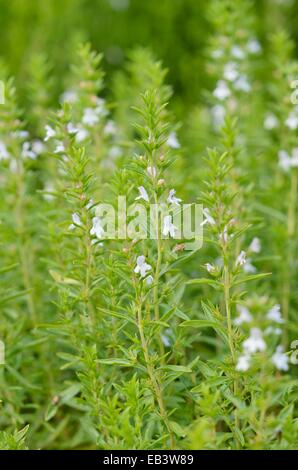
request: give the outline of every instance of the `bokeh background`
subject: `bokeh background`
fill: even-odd
[[[157,58],[161,59],[169,71],[168,79],[174,90],[174,104],[180,117],[194,104],[198,102],[204,89],[212,89],[213,84],[208,79],[206,63],[208,59],[206,52],[206,46],[212,34],[212,29],[208,16],[208,0],[49,0],[45,1],[33,0],[0,0],[0,57],[7,65],[11,74],[15,75],[21,99],[25,102],[26,84],[31,62],[36,54],[44,54],[49,63],[49,69],[53,71],[53,81],[52,94],[54,103],[63,87],[63,78],[74,53],[74,46],[81,41],[90,41],[94,49],[104,54],[104,67],[107,73],[107,81],[112,80],[113,73],[124,67],[126,57],[130,50],[137,46],[148,46]],[[259,37],[266,53],[266,42],[271,33],[284,26],[295,41],[297,53],[298,29],[298,2],[294,0],[252,0],[258,21],[257,28]]]

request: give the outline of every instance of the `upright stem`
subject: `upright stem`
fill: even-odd
[[[32,284],[30,276],[30,271],[28,258],[30,255],[30,251],[26,245],[25,241],[24,230],[25,226],[24,209],[24,190],[23,171],[24,171],[22,163],[18,159],[17,164],[16,182],[17,188],[17,197],[15,215],[16,213],[16,224],[18,240],[17,241],[20,260],[20,264],[23,280],[24,287],[27,292],[26,297],[28,309],[33,326],[37,325],[36,324],[36,314],[35,305],[32,292]]]
[[[156,228],[157,244],[156,242],[157,250],[157,259],[154,277],[153,297],[154,309],[154,319],[158,322],[160,318],[159,311],[159,280],[160,272],[162,257],[162,248],[160,228],[159,219],[158,200],[155,193],[155,205],[156,211],[155,215],[156,219]],[[158,343],[161,357],[163,357],[165,352],[164,347],[161,336],[159,333],[158,339]]]
[[[283,339],[286,347],[287,346],[288,340],[288,322],[289,318],[290,298],[291,287],[292,267],[293,263],[292,262],[294,253],[293,252],[293,245],[296,228],[296,213],[297,197],[298,181],[297,172],[294,168],[291,174],[291,178],[289,200],[288,212],[287,221],[287,242],[286,267],[283,288],[282,307],[283,315],[285,322],[284,335]]]
[[[147,341],[145,335],[143,326],[142,311],[142,306],[141,301],[137,307],[137,321],[143,354],[146,367],[148,374],[153,390],[156,402],[159,408],[160,414],[163,420],[170,437],[171,449],[174,449],[175,445],[174,436],[172,431],[170,425],[166,409],[164,403],[162,394],[162,390],[159,381],[158,376],[150,358]]]

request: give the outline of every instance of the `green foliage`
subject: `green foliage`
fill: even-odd
[[[0,2],[2,37],[1,80],[5,80],[5,103],[0,105],[0,449],[296,449],[298,440],[297,397],[297,367],[292,360],[292,341],[297,338],[297,136],[298,120],[294,81],[298,79],[294,47],[286,32],[270,33],[280,23],[280,12],[289,24],[290,7],[273,4],[271,26],[259,22],[256,12],[268,8],[267,2],[213,0],[208,3],[191,1],[121,2],[128,9],[114,10],[121,1]],[[193,209],[195,201],[203,205],[203,246],[193,245],[189,251],[188,240],[176,224],[187,202]],[[136,231],[131,233],[134,216],[150,209],[151,237],[144,237],[145,221],[139,217]],[[137,45],[123,60],[121,49],[134,44],[127,27],[124,34],[120,26],[133,24]],[[124,195],[129,209],[126,223],[121,210]],[[146,47],[149,38],[161,61]],[[104,236],[108,227],[116,228],[112,237]],[[103,54],[96,53],[91,45],[97,45]],[[101,6],[101,17],[94,15]]]

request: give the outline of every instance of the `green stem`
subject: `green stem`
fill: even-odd
[[[284,334],[283,338],[285,346],[287,346],[288,340],[288,328],[289,312],[290,304],[291,284],[293,261],[294,254],[293,251],[294,248],[293,245],[296,228],[296,216],[297,196],[298,182],[297,171],[293,170],[291,174],[291,178],[289,199],[289,203],[287,221],[287,240],[288,248],[287,246],[286,267],[283,288],[282,307],[283,315],[285,322]]]
[[[143,325],[142,312],[142,305],[140,302],[137,308],[137,321],[138,327],[141,343],[144,359],[147,371],[152,387],[154,394],[156,402],[159,408],[160,414],[164,422],[166,428],[169,434],[170,439],[171,449],[175,449],[175,445],[174,436],[170,424],[167,413],[164,403],[161,386],[159,382],[158,376],[153,364],[150,358],[148,346],[144,331]]]

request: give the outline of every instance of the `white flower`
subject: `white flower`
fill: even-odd
[[[177,137],[176,132],[171,132],[167,140],[167,142],[168,146],[174,149],[176,149],[180,148],[180,144]]]
[[[70,123],[67,124],[67,130],[69,134],[73,135],[77,133],[78,132],[78,128],[73,125],[74,124],[70,122]]]
[[[111,120],[108,120],[104,128],[104,133],[107,135],[113,135],[117,132],[117,128],[115,122]]]
[[[280,308],[281,308],[279,304],[276,304],[271,308],[267,314],[267,319],[281,324],[284,323],[284,320],[281,315]]]
[[[204,208],[203,210],[203,214],[205,218],[201,224],[199,225],[204,226],[206,224],[215,225],[215,221],[211,215],[210,216],[210,212],[208,208]]]
[[[163,343],[165,347],[169,347],[171,344],[168,336],[164,334],[161,335],[162,343]]]
[[[249,82],[247,77],[244,75],[240,75],[234,83],[234,85],[235,89],[241,91],[248,92],[251,90],[251,86]]]
[[[231,94],[231,92],[227,84],[224,80],[219,80],[217,83],[215,90],[214,89],[213,94],[217,99],[221,100],[224,100],[230,96]]]
[[[225,65],[223,75],[226,80],[234,82],[238,77],[239,75],[239,73],[237,69],[237,64],[234,62],[229,62]]]
[[[246,55],[242,48],[241,48],[238,46],[233,46],[231,50],[231,55],[236,58],[240,60],[245,58],[245,54]]]
[[[298,127],[298,115],[294,112],[291,112],[285,122],[285,124],[288,128],[292,130],[296,130]]]
[[[171,215],[167,215],[164,217],[163,226],[163,230],[162,232],[164,236],[170,235],[170,237],[174,238],[175,236],[175,232],[176,228],[173,224],[172,221],[172,217]]]
[[[153,277],[150,275],[145,278],[146,283],[148,286],[152,285],[153,281]]]
[[[261,243],[259,238],[255,237],[254,237],[250,245],[249,246],[249,251],[255,253],[260,253],[261,249]]]
[[[248,52],[252,54],[259,54],[262,50],[262,48],[259,42],[256,38],[255,38],[248,40],[247,48]]]
[[[28,142],[24,142],[22,147],[22,151],[21,154],[22,158],[26,159],[27,158],[35,160],[37,156],[35,152],[34,153],[31,147],[31,144]]]
[[[269,335],[273,334],[276,335],[281,335],[282,331],[281,328],[277,328],[270,326],[268,327],[267,327],[265,331],[265,335]]]
[[[218,104],[218,105],[213,106],[211,110],[212,117],[214,121],[215,126],[219,127],[223,125],[226,113],[225,107],[222,105]]]
[[[277,118],[274,114],[270,113],[266,115],[264,122],[264,128],[267,130],[271,130],[277,127],[279,123]]]
[[[147,202],[149,202],[149,198],[148,194],[146,190],[143,186],[142,186],[138,187],[138,189],[140,194],[137,198],[136,196],[136,200],[142,199],[146,201]]]
[[[236,266],[241,266],[245,265],[246,261],[246,255],[245,251],[242,250],[238,256],[236,260]]]
[[[72,215],[72,219],[73,223],[69,226],[69,230],[73,230],[77,227],[75,226],[82,226],[82,223],[80,218],[78,214],[77,213],[73,213]]]
[[[252,274],[257,272],[257,268],[252,264],[250,259],[247,259],[244,264],[243,269],[245,273],[252,273]]]
[[[287,355],[282,351],[284,351],[283,346],[279,345],[276,350],[271,359],[273,363],[278,370],[287,371],[289,368],[289,364],[288,366],[289,359]]]
[[[239,326],[240,325],[244,323],[249,323],[252,321],[252,317],[249,311],[246,306],[239,305],[238,307],[239,315],[234,321],[235,325]]]
[[[292,153],[291,164],[292,167],[298,167],[298,148],[294,148],[296,149],[293,149]]]
[[[220,240],[221,240],[225,243],[229,242],[228,241],[228,231],[227,226],[225,226],[223,232],[219,234],[219,236]]]
[[[37,139],[33,141],[31,147],[32,147],[32,151],[37,155],[41,155],[44,152],[45,148],[45,147],[42,141],[38,139]]]
[[[65,147],[63,143],[64,142],[57,142],[56,149],[55,147],[54,153],[56,154],[65,152]]]
[[[236,370],[239,371],[244,372],[248,370],[250,366],[251,358],[248,354],[242,354],[238,359],[236,366]]]
[[[247,339],[243,342],[243,346],[245,353],[249,354],[258,352],[259,351],[261,352],[266,350],[266,344],[263,338],[261,330],[258,328],[252,328],[250,331],[250,335],[248,339]]]
[[[25,130],[21,130],[17,131],[16,130],[13,134],[12,132],[12,136],[22,139],[25,139],[29,137],[29,132]]]
[[[108,115],[109,114],[107,109],[106,108],[105,104],[105,100],[101,98],[97,97],[96,98],[96,103],[97,105],[95,109],[95,113],[99,116],[97,117],[104,117]]]
[[[85,108],[82,120],[83,124],[84,124],[91,127],[98,123],[99,122],[99,118],[98,114],[96,110],[92,108]]]
[[[122,155],[122,151],[121,147],[114,145],[109,149],[108,156],[112,159],[116,159]]]
[[[292,162],[291,163],[291,158],[288,153],[284,150],[280,150],[278,153],[279,162],[279,166],[285,171],[287,171],[291,168]]]
[[[0,161],[3,160],[5,160],[9,158],[9,156],[10,156],[6,146],[3,142],[0,141]]]
[[[157,174],[157,171],[155,167],[148,166],[147,168],[147,172],[149,175],[150,176],[153,178],[155,178]]]
[[[179,206],[181,201],[181,199],[176,197],[175,196],[176,191],[173,189],[171,189],[168,196],[167,201],[170,205],[171,204]]]
[[[93,225],[90,231],[90,235],[94,235],[99,239],[101,239],[102,238],[104,234],[104,230],[102,226],[102,222],[100,217],[97,216],[92,219],[92,221]]]
[[[141,278],[142,278],[146,277],[147,271],[149,271],[153,268],[148,264],[147,264],[145,260],[145,256],[142,255],[137,257],[137,263],[135,269],[134,267],[134,271],[136,274],[140,274]]]
[[[46,137],[44,139],[45,143],[46,142],[52,138],[56,136],[56,132],[51,126],[47,125],[45,127],[46,133]]]
[[[56,190],[51,182],[47,182],[44,187],[43,192],[44,190],[43,199],[50,202],[51,201],[55,199],[55,196],[52,194],[50,194]]]
[[[60,100],[61,103],[67,103],[65,102],[71,103],[75,103],[77,100],[77,95],[76,91],[72,90],[67,90],[61,95]]]
[[[87,139],[89,135],[89,131],[84,128],[85,127],[79,126],[78,125],[78,129],[75,135],[75,139],[77,143],[80,143]]]
[[[205,266],[207,270],[209,273],[213,273],[215,271],[215,267],[211,264],[210,263],[206,263]]]

